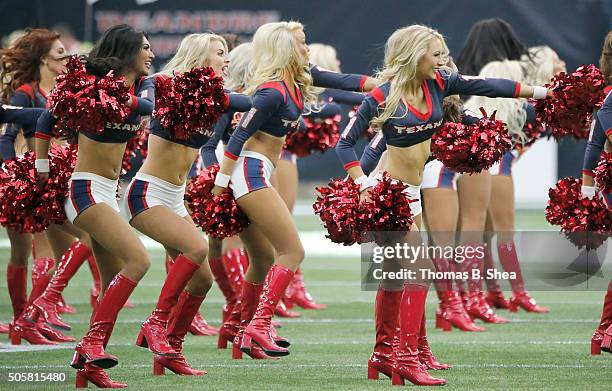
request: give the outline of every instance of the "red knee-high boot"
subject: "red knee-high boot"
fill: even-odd
[[[442,370],[449,369],[453,365],[440,363],[432,352],[429,345],[427,338],[426,331],[426,317],[424,312],[423,314],[420,330],[418,342],[418,348],[419,352],[418,354],[419,360],[427,369],[436,370]]]
[[[489,247],[483,247],[484,258],[483,261],[484,262],[485,282],[487,287],[487,291],[485,300],[489,306],[499,309],[509,309],[510,307],[508,302],[506,299],[496,278],[488,276],[488,270],[495,270],[495,265],[491,251]]]
[[[438,385],[442,385],[446,383],[445,379],[434,378],[429,374],[419,360],[419,353],[418,346],[420,329],[424,311],[427,292],[427,287],[411,284],[407,284],[404,288],[400,305],[399,321],[400,327],[399,344],[395,350],[395,361],[392,374],[392,385],[404,385],[404,380],[407,380],[416,385],[425,385],[429,386]]]
[[[65,330],[71,330],[70,326],[62,321],[57,311],[57,304],[60,300],[61,294],[68,284],[70,280],[78,270],[83,263],[91,254],[91,249],[77,241],[68,250],[62,257],[61,263],[57,268],[45,292],[32,303],[25,317],[31,321],[36,321],[39,315],[43,318],[47,324],[54,328]]]
[[[534,299],[524,290],[524,281],[522,276],[521,269],[518,259],[514,242],[510,240],[510,242],[500,244],[497,248],[500,261],[503,267],[504,271],[516,274],[516,279],[511,279],[510,284],[513,291],[513,295],[509,302],[509,308],[511,312],[517,312],[519,307],[528,312],[541,313],[549,313],[550,308],[538,306]]]
[[[379,379],[379,372],[390,378],[392,374],[393,366],[393,339],[397,328],[398,322],[399,307],[402,295],[402,290],[385,290],[381,285],[378,289],[375,304],[375,316],[376,340],[373,353],[368,361],[368,379],[375,380]]]
[[[232,344],[232,359],[242,359],[242,354],[241,347],[244,331],[252,319],[257,307],[263,288],[263,284],[252,283],[245,280],[239,303],[239,313],[240,325]],[[270,358],[257,346],[246,352],[252,359],[265,359]]]
[[[169,356],[167,355],[155,355],[154,360],[153,375],[163,375],[166,368],[179,375],[193,375],[198,376],[205,375],[207,372],[203,370],[198,370],[191,367],[186,360],[182,352],[182,347],[185,336],[189,329],[191,323],[205,297],[193,295],[186,291],[183,291],[180,296],[176,305],[172,312],[171,319],[169,322],[167,330],[167,338],[177,354]]]
[[[608,330],[612,322],[612,280],[608,284],[608,289],[605,296],[604,301],[600,324],[593,334],[591,341],[591,355],[597,355],[601,353],[603,340],[606,339],[609,345],[604,345],[603,351],[610,351],[610,346],[609,341],[612,341],[609,337],[612,336],[612,330]],[[607,334],[609,338],[605,338]]]
[[[241,260],[243,253],[245,253],[243,249],[233,249],[223,254],[222,265],[226,275],[228,287],[226,288],[229,294],[231,287],[232,296],[228,299],[226,295],[227,304],[223,312],[223,324],[219,331],[218,343],[217,347],[221,349],[226,349],[228,341],[230,344],[235,337],[240,325],[241,302],[239,293],[241,293],[244,285],[244,271]]]
[[[76,388],[88,388],[88,381],[100,388],[127,388],[128,384],[126,383],[113,381],[103,369],[95,365],[85,363],[83,368],[77,370],[76,379]],[[112,325],[104,340],[103,347],[106,348],[112,332]],[[96,302],[92,309],[92,315],[90,321],[90,328],[91,326],[91,322],[94,318],[98,303]]]
[[[225,321],[231,310],[235,304],[236,300],[236,295],[228,277],[228,274],[224,265],[222,258],[218,258],[216,259],[209,259],[209,264],[214,278],[218,286],[224,297],[226,302],[223,308],[222,316],[222,320]]]
[[[136,344],[142,347],[149,347],[152,352],[163,355],[168,354],[175,354],[174,348],[169,344],[166,333],[169,316],[172,309],[176,304],[179,296],[189,281],[200,266],[181,254],[176,259],[168,274],[161,291],[156,307],[143,324],[137,339]]]
[[[240,348],[244,352],[249,352],[253,345],[257,345],[268,355],[274,357],[285,356],[289,354],[289,350],[280,346],[275,342],[271,321],[275,310],[294,274],[291,270],[281,265],[275,264],[271,268],[267,275],[262,294],[253,318],[245,330]]]
[[[97,307],[93,313],[89,329],[86,335],[76,346],[71,366],[77,369],[82,369],[85,364],[92,364],[100,368],[110,368],[118,364],[117,358],[105,352],[105,347],[111,334],[119,312],[137,285],[137,282],[131,280],[120,273],[118,273],[110,283]]]
[[[478,318],[488,323],[508,323],[509,320],[496,314],[486,301],[482,288],[482,277],[484,273],[484,260],[479,258],[475,252],[474,255],[465,259],[463,263],[463,269],[470,277],[467,282],[469,294],[468,295],[466,309],[469,315],[475,318]],[[483,245],[474,244],[469,246],[473,248],[479,247],[484,248]]]
[[[96,259],[92,253],[87,259],[90,270],[92,275],[93,283],[92,287],[90,291],[90,304],[92,308],[96,307],[99,295],[101,291],[101,280],[98,267],[96,263]]]
[[[288,309],[292,308],[293,304],[299,306],[304,309],[317,310],[321,310],[328,307],[324,304],[320,304],[316,303],[311,294],[307,291],[302,273],[300,268],[298,268],[290,285],[288,288],[284,301]]]
[[[11,323],[9,335],[12,344],[17,345],[21,344],[23,338],[31,344],[39,344],[52,345],[56,343],[45,338],[37,329],[35,325],[28,322],[22,316],[27,304],[27,266],[15,266],[9,263],[7,267],[7,283],[13,309],[13,322]]]

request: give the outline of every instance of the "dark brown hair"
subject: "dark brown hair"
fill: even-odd
[[[36,83],[40,81],[40,66],[41,58],[48,54],[55,40],[59,39],[60,35],[58,33],[45,29],[26,29],[24,34],[20,37],[11,45],[7,48],[0,51],[0,79],[3,85],[1,93],[1,97],[3,101],[7,101],[15,90],[23,84],[32,83]]]

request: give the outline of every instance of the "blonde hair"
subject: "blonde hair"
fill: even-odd
[[[247,77],[252,56],[252,44],[250,43],[244,43],[237,46],[229,53],[229,57],[230,63],[228,69],[228,76],[225,84],[228,89],[239,92],[244,90],[247,83]]]
[[[208,57],[211,44],[214,40],[222,43],[225,50],[227,53],[227,44],[224,38],[213,33],[200,33],[198,34],[189,34],[182,40],[175,55],[169,60],[160,73],[170,75],[174,72],[186,72],[197,66],[207,66],[209,62]]]
[[[554,75],[553,71],[554,67],[555,57],[558,57],[556,52],[548,46],[544,45],[540,46],[536,46],[528,49],[529,57],[525,56],[522,59],[526,67],[526,72],[525,77],[527,82],[532,85],[536,85],[540,86],[550,82],[550,80]]]
[[[316,97],[312,90],[312,78],[308,65],[299,62],[300,54],[297,48],[294,32],[303,30],[303,25],[298,22],[292,21],[288,22],[277,22],[264,24],[258,28],[254,35],[253,40],[252,60],[249,69],[248,81],[244,93],[252,95],[259,86],[269,81],[281,81],[287,79],[293,79],[300,91],[305,105],[316,103]]]
[[[390,36],[385,45],[384,68],[377,73],[376,78],[383,83],[392,81],[390,91],[384,103],[385,107],[380,115],[372,119],[370,124],[374,128],[381,128],[384,123],[393,117],[402,100],[408,93],[408,87],[416,77],[418,62],[427,52],[430,43],[436,39],[440,40],[447,54],[448,49],[442,35],[434,29],[421,25],[412,25],[397,30]],[[408,109],[400,118],[406,117]]]
[[[483,106],[489,116],[496,112],[495,118],[506,123],[508,128],[509,133],[515,143],[523,144],[528,140],[523,130],[526,122],[527,115],[524,107],[525,99],[500,98],[490,98],[482,96],[473,96],[464,103],[465,109],[478,113],[480,112],[480,108]],[[483,67],[479,74],[480,77],[492,77],[509,79],[524,82],[524,75],[521,61],[515,61],[506,60],[502,61],[494,61],[487,64]]]

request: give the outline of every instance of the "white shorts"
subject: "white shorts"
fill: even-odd
[[[218,162],[220,163],[223,161],[224,153],[224,145],[222,141],[220,141],[217,146],[215,150],[215,154]]]
[[[73,223],[78,216],[84,211],[95,204],[102,203],[106,203],[119,214],[120,211],[117,199],[118,180],[109,179],[92,173],[84,172],[74,172],[69,181],[69,192],[68,196],[64,202],[64,207],[68,220]]]
[[[122,200],[122,207],[123,213],[129,221],[142,212],[154,206],[162,205],[168,208],[182,218],[189,214],[184,204],[185,185],[176,185],[156,177],[138,172],[131,181]]]
[[[422,213],[421,198],[420,190],[421,186],[417,186],[405,183],[404,184],[408,186],[404,191],[409,197],[409,198],[414,201],[409,203],[412,215],[415,217]],[[379,172],[373,177],[378,181],[382,180],[383,176],[383,172]],[[394,182],[399,182],[398,180],[394,180]]]
[[[421,185],[421,189],[442,188],[457,190],[457,181],[461,176],[461,174],[457,173],[450,169],[444,166],[442,162],[438,160],[432,160],[424,166],[423,181]]]
[[[251,151],[243,151],[240,155],[237,161],[231,176],[229,188],[233,191],[234,198],[237,199],[251,192],[264,188],[272,187],[269,179],[274,169],[272,162],[265,156],[259,153]]]

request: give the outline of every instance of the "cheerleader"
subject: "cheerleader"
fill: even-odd
[[[321,87],[351,85],[355,89],[373,84],[373,80],[358,77],[355,83],[354,75],[341,75],[308,66],[308,50],[302,25],[297,22],[267,23],[257,29],[253,39],[253,59],[251,63],[252,72],[245,92],[253,95],[253,108],[243,116],[229,142],[212,192],[218,195],[229,185],[240,207],[251,220],[251,224],[240,236],[249,254],[250,262],[241,298],[243,307],[249,308],[241,322],[247,326],[242,334],[240,330],[233,343],[248,355],[253,350],[260,349],[269,356],[286,356],[290,351],[276,343],[272,334],[271,319],[275,309],[303,258],[304,251],[291,216],[283,200],[271,186],[269,178],[280,155],[285,135],[299,126],[299,118],[305,104],[315,104],[312,88],[313,80]]]
[[[137,342],[138,346],[149,347],[154,353],[154,374],[162,374],[165,367],[180,375],[203,375],[207,372],[191,368],[182,354],[182,343],[194,317],[212,284],[211,271],[206,260],[208,253],[208,244],[190,217],[183,202],[186,179],[192,165],[198,155],[199,148],[209,140],[209,135],[196,134],[185,140],[175,139],[170,131],[164,128],[157,119],[152,119],[148,144],[148,156],[128,187],[123,206],[131,225],[146,235],[163,245],[174,261],[170,268],[155,309],[144,323]],[[227,47],[223,38],[214,34],[191,34],[183,39],[175,55],[156,78],[171,77],[174,72],[186,72],[197,66],[211,66],[217,75],[226,75],[228,64]],[[234,111],[247,111],[250,107],[250,98],[243,95],[226,92],[228,106]]]
[[[612,31],[609,31],[605,39],[600,59],[600,67],[607,85],[605,91],[607,95],[603,106],[593,118],[593,125],[585,152],[582,174],[582,195],[591,198],[596,196],[596,189],[593,177],[593,172],[604,148],[608,152],[612,152],[612,106],[612,61]],[[591,343],[591,355],[599,355],[602,350],[611,352],[612,330],[612,281],[610,281],[604,300],[603,308],[600,322],[592,336]],[[608,207],[612,207],[612,197],[608,193],[604,198]]]
[[[381,168],[393,178],[408,185],[407,194],[417,202],[410,203],[413,216],[418,216],[421,212],[419,185],[422,181],[423,166],[429,154],[431,137],[442,123],[442,100],[444,96],[456,94],[508,97],[526,97],[545,98],[548,92],[546,88],[523,85],[513,81],[501,79],[479,79],[465,78],[458,74],[440,69],[446,62],[448,50],[442,36],[433,29],[415,24],[395,31],[386,43],[384,68],[377,77],[382,83],[367,96],[356,115],[346,128],[336,148],[339,158],[353,180],[359,185],[363,198],[368,197],[369,191],[375,183],[364,175],[353,148],[360,135],[370,126],[381,129],[388,146],[387,157]],[[421,365],[418,356],[418,342],[424,322],[424,310],[428,284],[419,271],[415,280],[405,284],[401,297],[388,301],[397,305],[394,310],[388,306],[384,316],[389,316],[389,323],[396,321],[399,312],[399,343],[395,353],[395,363],[387,362],[375,369],[387,375],[392,375],[392,384],[402,384],[405,378],[418,385],[445,385],[445,380],[431,377]],[[407,266],[413,270],[435,270],[430,259],[422,258]],[[380,287],[379,294],[386,295],[386,291]],[[415,223],[409,230],[418,231]],[[389,294],[398,296],[397,291]]]
[[[75,237],[59,226],[53,225],[46,232],[33,235],[20,233],[12,229],[7,229],[11,243],[11,256],[7,270],[7,280],[14,312],[14,326],[10,334],[12,344],[19,344],[22,338],[33,344],[48,344],[74,341],[73,337],[68,337],[53,328],[69,330],[69,326],[61,321],[58,310],[70,311],[65,307],[59,306],[63,301],[61,293],[65,284],[58,288],[57,283],[49,287],[55,259],[63,259],[58,270],[66,268],[66,259],[70,259],[79,266],[90,252],[87,248],[79,257],[72,256]],[[45,29],[29,29],[9,46],[0,53],[0,64],[2,78],[9,81],[2,90],[3,99],[10,99],[11,104],[16,106],[45,108],[48,95],[55,85],[55,78],[65,67],[67,56],[59,34]],[[0,138],[0,149],[3,159],[15,158],[14,142],[18,129],[10,125]],[[31,248],[35,250],[32,276],[33,288],[28,300],[25,295],[26,285],[27,263]],[[46,316],[40,317],[32,315],[33,303],[42,303],[41,297],[47,289],[54,292],[44,306]],[[34,146],[35,124],[21,126],[29,150]],[[32,235],[34,238],[34,246],[32,246]],[[32,324],[36,325],[36,331]]]
[[[509,132],[515,144],[515,148],[505,154],[501,160],[491,167],[489,171],[491,176],[491,196],[489,204],[487,223],[488,248],[492,248],[490,239],[493,233],[497,233],[497,250],[500,263],[505,271],[516,273],[517,278],[509,280],[513,293],[509,301],[510,310],[514,311],[520,307],[529,312],[542,313],[550,312],[548,308],[539,306],[525,289],[520,267],[513,239],[514,223],[514,190],[512,172],[512,165],[519,156],[526,152],[529,146],[524,144],[529,141],[523,130],[527,125],[536,126],[534,108],[526,102],[488,99],[486,98],[478,99],[469,102],[471,109],[483,106],[490,112],[496,111],[496,118],[505,122],[508,126]],[[556,74],[565,70],[565,64],[552,49],[547,46],[529,48],[530,58],[525,58],[520,62],[512,61],[492,62],[483,68],[481,75],[488,76],[517,78],[523,78],[532,84],[545,84]],[[488,291],[489,296],[502,297],[500,291]]]
[[[511,25],[499,18],[492,18],[476,22],[471,28],[457,61],[457,67],[462,74],[475,76],[479,74],[483,66],[492,61],[513,60],[519,60],[528,53],[526,46],[519,40]],[[458,191],[460,210],[460,215],[458,227],[460,231],[460,244],[483,243],[488,204],[490,199],[491,179],[488,171],[484,171],[478,174],[464,175],[458,181]],[[487,286],[487,296],[482,291],[480,281],[471,281],[466,292],[462,283],[458,284],[467,309],[471,309],[471,314],[488,323],[507,323],[508,319],[496,315],[492,307],[507,309],[509,305],[496,281],[492,279],[485,279]],[[484,269],[493,269],[493,260],[490,248],[485,248]]]
[[[127,84],[133,89],[126,105],[131,113],[124,123],[108,123],[102,132],[81,131],[78,135],[78,158],[69,186],[69,195],[64,203],[68,220],[91,236],[92,246],[100,271],[102,292],[97,307],[93,312],[89,329],[85,336],[76,346],[71,366],[77,369],[77,386],[84,386],[88,380],[101,387],[126,387],[124,383],[114,382],[101,369],[116,366],[119,359],[104,352],[119,312],[137,284],[149,268],[150,264],[145,247],[119,212],[116,196],[121,163],[127,141],[135,135],[140,126],[140,116],[152,114],[154,103],[154,89],[151,81],[142,78],[148,74],[154,57],[146,34],[125,25],[117,25],[106,30],[84,61],[88,73],[100,78],[113,70],[117,76],[124,76]],[[36,166],[41,184],[48,178],[48,160],[49,138],[56,119],[48,112],[44,112],[39,119],[36,144]]]

